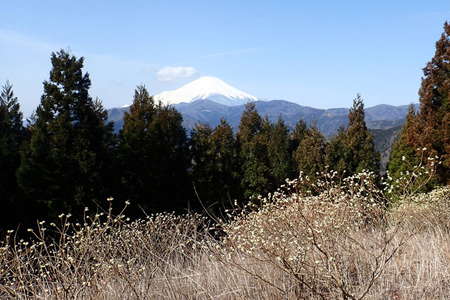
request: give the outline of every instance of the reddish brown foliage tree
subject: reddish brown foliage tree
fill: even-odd
[[[439,183],[444,184],[450,183],[450,105],[449,101],[450,95],[450,24],[446,22],[444,25],[444,32],[439,40],[437,41],[435,55],[423,70],[424,74],[421,87],[419,91],[420,101],[420,112],[417,116],[415,126],[411,126],[411,132],[408,133],[408,141],[411,145],[421,149],[426,148],[426,152],[425,159],[430,156],[439,156],[442,162],[437,171],[437,179]]]

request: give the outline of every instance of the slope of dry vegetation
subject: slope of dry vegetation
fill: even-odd
[[[162,214],[135,221],[128,220],[122,213],[114,217],[110,211],[103,214],[90,215],[88,210],[82,222],[72,222],[69,215],[60,215],[59,223],[40,222],[37,230],[29,230],[30,239],[20,241],[11,230],[0,246],[0,298],[107,299],[233,299],[259,298],[360,299],[444,299],[450,294],[450,187],[443,187],[426,194],[417,194],[399,198],[393,207],[385,208],[385,192],[378,189],[372,184],[373,174],[365,173],[342,180],[335,179],[332,172],[311,183],[306,177],[288,182],[277,192],[265,198],[255,198],[253,203],[236,213],[230,213],[226,222],[222,222],[213,230],[207,226],[206,218],[196,215],[176,216],[172,214]]]

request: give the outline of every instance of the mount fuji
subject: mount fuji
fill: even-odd
[[[241,116],[245,108],[244,104],[248,102],[254,102],[261,116],[266,116],[273,122],[282,117],[288,127],[293,128],[299,120],[303,120],[308,124],[315,124],[324,135],[328,137],[333,136],[341,126],[348,126],[348,108],[341,108],[319,109],[301,105],[289,101],[279,100],[262,101],[253,96],[231,86],[218,78],[212,77],[202,77],[175,90],[160,93],[153,97],[164,104],[171,105],[183,115],[183,125],[188,133],[198,123],[208,124],[213,127],[220,123],[222,117],[229,122],[233,129],[237,130]],[[382,153],[382,159],[385,163],[389,154],[389,150],[405,119],[408,109],[407,105],[398,106],[386,105],[381,105],[365,108],[367,126],[373,133],[377,150]],[[120,108],[112,108],[108,110],[108,121],[113,121],[116,133],[123,125],[123,114],[130,109],[128,105]],[[418,109],[418,103],[415,108]]]
[[[287,126],[291,128],[301,119],[310,124],[315,123],[325,136],[331,136],[335,134],[340,126],[346,126],[348,122],[348,108],[318,109],[301,105],[285,100],[261,100],[228,84],[219,78],[208,76],[197,79],[175,90],[163,92],[154,96],[155,100],[167,105],[171,105],[183,115],[183,126],[189,131],[198,123],[208,124],[213,127],[220,123],[221,118],[226,119],[234,129],[237,129],[245,104],[249,102],[254,102],[261,116],[266,116],[272,121],[276,121],[279,117],[283,118]],[[408,106],[377,105],[373,107],[366,108],[366,118],[367,126],[371,129],[383,129],[398,128],[403,122],[408,110]],[[129,105],[118,108],[112,108],[108,110],[108,121],[113,121],[116,132],[122,127],[124,112],[129,110]]]
[[[154,99],[163,103],[172,105],[180,103],[190,103],[199,100],[207,100],[227,106],[236,106],[245,104],[248,102],[253,102],[258,100],[257,98],[230,85],[218,78],[209,76],[205,76],[197,79],[175,90],[163,92],[154,96]]]
[[[262,101],[251,95],[233,87],[218,78],[212,77],[202,77],[174,90],[163,92],[154,96],[154,99],[168,105],[172,106],[183,115],[183,125],[189,134],[190,130],[198,123],[208,124],[214,128],[222,118],[228,121],[235,131],[238,127],[246,102],[254,102],[257,110],[261,116],[267,116],[272,122],[281,117],[289,128],[294,128],[296,123],[300,120],[304,120],[308,124],[315,124],[325,136],[330,137],[337,133],[338,128],[348,124],[348,108],[319,109],[300,105],[286,100],[278,100]],[[376,150],[382,153],[382,159],[385,163],[389,154],[389,150],[404,121],[408,110],[408,106],[379,105],[365,109],[367,126],[374,135]],[[113,121],[116,133],[123,125],[123,117],[125,112],[129,110],[129,105],[118,108],[112,108],[108,110],[108,121]],[[415,108],[418,109],[418,103]]]

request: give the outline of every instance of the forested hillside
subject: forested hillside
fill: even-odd
[[[12,226],[21,223],[33,223],[35,219],[52,218],[69,211],[79,218],[86,206],[102,211],[107,205],[106,198],[112,197],[120,202],[131,201],[130,212],[135,217],[151,212],[174,211],[181,212],[207,210],[210,214],[219,215],[233,203],[244,203],[251,197],[273,193],[287,179],[295,179],[301,174],[314,178],[325,170],[335,170],[339,176],[347,176],[365,171],[383,175],[389,157],[390,176],[400,176],[414,163],[424,166],[435,160],[439,161],[433,184],[447,184],[449,176],[448,155],[448,113],[448,37],[449,25],[437,45],[436,55],[423,71],[425,75],[420,92],[420,110],[415,106],[410,107],[405,125],[399,134],[405,107],[377,106],[365,110],[362,96],[357,95],[350,110],[340,109],[319,110],[284,101],[250,102],[243,106],[227,106],[207,100],[201,100],[171,106],[155,100],[145,86],[137,86],[132,105],[126,109],[106,111],[99,99],[94,99],[89,95],[90,81],[89,74],[84,71],[84,58],[78,58],[63,50],[52,53],[50,77],[45,83],[41,103],[27,125],[23,126],[19,100],[14,95],[13,86],[8,81],[2,88],[0,107],[1,119],[1,170],[3,201],[8,209],[3,211],[2,224]],[[389,149],[396,139],[392,153]],[[195,125],[188,123],[195,120]]]

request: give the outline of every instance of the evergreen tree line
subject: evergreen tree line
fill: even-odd
[[[217,214],[236,200],[240,202],[252,196],[273,192],[288,178],[295,178],[300,172],[313,177],[327,166],[352,173],[368,168],[376,172],[378,168],[378,157],[374,149],[372,138],[365,125],[362,99],[358,96],[349,114],[350,126],[329,143],[315,126],[309,127],[301,119],[291,133],[281,118],[275,124],[259,115],[253,103],[247,104],[237,132],[223,119],[214,129],[205,124],[197,124],[188,137],[182,125],[182,116],[174,108],[155,101],[144,86],[137,86],[129,112],[125,113],[123,127],[118,134],[113,134],[113,123],[107,123],[107,114],[100,101],[89,96],[90,81],[89,74],[83,72],[84,60],[62,50],[51,55],[52,68],[49,79],[43,83],[44,89],[40,104],[27,127],[23,125],[18,99],[14,96],[12,85],[7,82],[3,87],[0,100],[1,137],[0,141],[1,183],[3,204],[2,223],[31,222],[37,218],[53,218],[63,212],[82,213],[85,207],[104,208],[108,206],[106,199],[112,197],[121,203],[131,201],[130,215],[138,215],[142,212],[205,210]],[[347,163],[350,156],[356,164]]]
[[[100,101],[89,96],[90,81],[89,74],[83,72],[84,60],[62,50],[51,55],[52,68],[49,79],[43,83],[44,89],[40,104],[26,127],[22,123],[23,115],[10,83],[4,84],[0,96],[0,190],[3,209],[0,214],[2,224],[32,223],[38,218],[53,218],[63,211],[81,216],[85,207],[104,209],[108,206],[107,198],[112,197],[119,203],[132,202],[129,213],[136,216],[144,212],[203,210],[216,214],[235,201],[241,202],[254,195],[262,195],[272,192],[288,178],[295,178],[301,173],[312,178],[325,169],[336,170],[342,177],[366,170],[379,173],[379,155],[374,148],[373,138],[365,125],[363,100],[358,94],[349,113],[349,124],[347,128],[340,128],[335,137],[327,141],[314,124],[310,127],[301,119],[291,131],[280,118],[273,123],[258,114],[253,103],[247,103],[236,134],[224,119],[214,129],[205,124],[197,124],[188,137],[182,125],[182,116],[174,108],[155,101],[144,86],[137,86],[129,112],[125,114],[123,127],[118,134],[113,134],[113,123],[107,123],[107,114]],[[419,162],[424,159],[423,148],[430,155],[438,155],[443,161],[438,170],[434,183],[445,184],[449,182],[449,160],[450,28],[446,22],[444,33],[436,45],[436,55],[425,68],[420,93],[420,113],[410,109],[404,128],[393,148],[389,169],[393,176],[408,168],[403,162]]]

